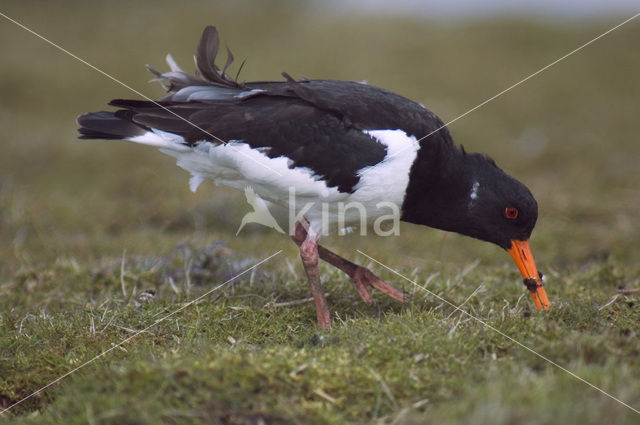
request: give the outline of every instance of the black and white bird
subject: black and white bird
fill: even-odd
[[[83,114],[78,119],[81,139],[121,139],[153,146],[177,159],[177,164],[191,173],[190,187],[194,191],[205,178],[241,190],[249,187],[262,198],[295,210],[299,218],[292,231],[292,238],[298,245],[316,307],[318,326],[329,329],[331,318],[318,272],[318,260],[322,259],[341,269],[351,277],[362,299],[369,304],[374,303],[369,288],[375,288],[400,301],[405,301],[405,294],[365,269],[318,245],[319,236],[344,225],[359,224],[363,210],[369,223],[395,210],[403,221],[459,233],[496,244],[509,252],[515,261],[538,309],[549,309],[550,305],[534,262],[528,242],[537,219],[537,203],[527,187],[501,170],[490,158],[480,154],[471,154],[456,146],[442,121],[422,105],[389,91],[361,83],[345,81],[293,79],[283,72],[284,81],[239,82],[229,77],[226,72],[233,59],[229,51],[226,65],[221,69],[214,63],[220,46],[216,27],[209,26],[204,30],[196,55],[196,75],[186,74],[168,54],[169,72],[162,73],[149,69],[167,88],[168,94],[157,101],[115,99],[109,103],[118,110]],[[345,210],[344,206],[351,203],[361,206]]]

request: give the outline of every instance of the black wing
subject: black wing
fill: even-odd
[[[308,167],[325,180],[330,187],[337,186],[341,192],[351,192],[359,179],[358,170],[382,162],[387,148],[362,130],[399,129],[418,138],[441,126],[442,122],[432,113],[420,105],[394,93],[361,83],[325,80],[294,80],[284,73],[287,81],[239,83],[228,76],[226,70],[233,59],[230,53],[225,67],[221,70],[215,64],[218,47],[218,35],[214,27],[207,27],[200,42],[196,58],[197,72],[195,76],[185,73],[168,57],[171,71],[163,74],[151,69],[158,79],[164,82],[170,93],[158,102],[131,100],[115,100],[109,103],[121,109],[110,115],[104,112],[83,115],[79,119],[81,138],[124,138],[137,135],[149,129],[157,129],[183,136],[185,144],[192,146],[201,141],[220,143],[233,140],[245,142],[253,148],[265,148],[264,152],[271,157],[284,156],[292,160],[291,167]]]
[[[216,143],[232,141],[242,141],[254,148],[267,148],[262,151],[272,158],[284,156],[292,160],[291,167],[308,167],[325,180],[330,187],[335,186],[342,192],[350,192],[358,181],[357,171],[365,167],[379,163],[386,156],[386,147],[358,129],[345,125],[342,120],[299,99],[268,96],[259,96],[246,101],[222,101],[174,103],[166,101],[161,107],[150,102],[119,100],[111,101],[112,105],[125,108],[133,113],[129,116],[134,124],[147,128],[158,129],[183,136],[186,144],[192,146],[201,141]]]

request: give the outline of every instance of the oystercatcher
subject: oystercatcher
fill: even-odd
[[[116,99],[108,103],[120,109],[83,114],[78,119],[80,139],[121,139],[154,146],[177,159],[177,164],[191,173],[190,187],[194,191],[204,179],[242,190],[248,187],[262,198],[294,209],[299,217],[290,235],[298,245],[315,303],[319,328],[330,328],[330,316],[318,270],[319,258],[339,268],[351,277],[363,301],[373,304],[370,288],[375,288],[395,299],[405,302],[405,294],[364,268],[345,259],[318,244],[319,235],[335,229],[340,220],[344,223],[358,222],[363,211],[369,223],[395,209],[403,221],[459,233],[496,244],[509,252],[520,271],[537,308],[548,310],[550,305],[528,243],[537,218],[537,203],[527,187],[501,170],[489,157],[456,146],[443,122],[424,106],[389,91],[362,83],[346,81],[295,79],[283,72],[284,81],[240,82],[226,74],[233,57],[229,51],[225,66],[221,69],[214,63],[220,46],[216,27],[207,26],[197,48],[195,76],[184,72],[168,54],[167,62],[171,70],[162,74],[147,66],[169,93],[158,101]],[[348,214],[344,205],[358,205]]]

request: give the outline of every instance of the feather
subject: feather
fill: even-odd
[[[212,26],[206,26],[197,48],[197,53],[194,59],[196,67],[195,76],[182,70],[170,53],[166,57],[166,61],[171,71],[161,73],[148,64],[146,69],[155,76],[151,81],[159,81],[169,94],[159,101],[179,100],[174,98],[174,94],[187,87],[199,86],[214,87],[221,87],[229,89],[246,89],[246,85],[237,83],[237,74],[235,79],[230,78],[226,73],[235,58],[227,47],[227,59],[224,67],[221,71],[215,63],[219,48],[219,36],[216,28]],[[210,89],[207,93],[213,93]]]
[[[177,72],[184,72],[179,66],[172,56],[171,54],[167,54],[166,57],[166,61],[172,71]]]
[[[77,122],[80,126],[79,130],[81,139],[93,139],[97,138],[104,139],[119,139],[141,135],[148,131],[148,128],[134,123],[130,120],[132,113],[131,111],[121,111],[115,112],[101,111],[99,112],[82,114],[77,118]]]
[[[200,41],[197,48],[196,61],[196,66],[200,74],[204,78],[212,82],[215,82],[220,79],[215,61],[219,47],[219,40],[218,33],[215,27],[211,26],[207,26],[204,30]]]
[[[221,74],[222,78],[227,78],[226,73],[227,70],[231,64],[233,62],[234,58],[229,48],[227,46],[227,60]]]
[[[245,64],[246,60],[246,58],[245,58],[240,65],[240,67],[239,67],[234,80],[237,82],[239,77],[240,73],[242,70]]]

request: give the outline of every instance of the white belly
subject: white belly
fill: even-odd
[[[291,218],[303,215],[318,234],[325,234],[345,227],[365,225],[372,222],[379,217],[399,214],[408,182],[410,168],[416,156],[418,145],[414,137],[409,137],[400,130],[375,130],[366,132],[387,146],[387,155],[381,163],[358,170],[359,180],[352,193],[342,193],[335,187],[328,187],[323,180],[310,169],[303,167],[289,168],[291,160],[285,157],[270,158],[260,149],[253,149],[245,142],[231,141],[225,145],[200,142],[194,147],[184,146],[182,138],[176,135],[156,130],[127,140],[159,147],[162,152],[175,157],[177,165],[193,174],[189,185],[194,192],[204,179],[211,179],[217,184],[243,190],[249,186],[260,197],[289,209]]]

